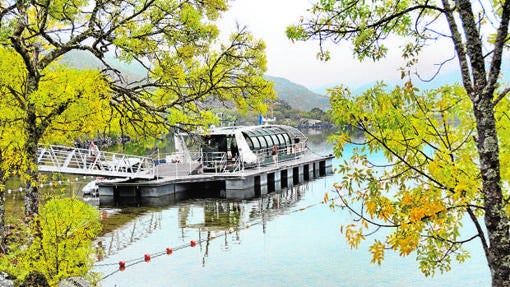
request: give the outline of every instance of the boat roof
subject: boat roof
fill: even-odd
[[[246,133],[250,135],[256,134],[261,135],[266,135],[286,133],[289,134],[293,138],[297,138],[304,139],[308,138],[298,129],[290,126],[282,125],[258,125],[256,126],[239,126],[219,127],[215,127],[210,129],[207,135],[231,135],[236,132],[242,132]]]

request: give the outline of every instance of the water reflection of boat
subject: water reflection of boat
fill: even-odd
[[[266,222],[292,211],[302,197],[309,184],[302,184],[250,200],[239,201],[222,199],[206,199],[181,202],[178,206],[169,207],[168,210],[176,210],[177,214],[176,228],[181,232],[181,240],[185,242],[186,238],[195,234],[199,240],[208,241],[220,236],[232,233],[237,234],[231,240],[240,241],[240,230],[258,224],[262,224],[264,233]],[[166,209],[159,209],[152,211],[144,210],[143,214],[139,214],[132,220],[133,213],[138,214],[136,210],[130,209],[129,214],[120,210],[103,218],[103,224],[111,228],[113,224],[119,225],[96,240],[104,251],[100,253],[106,256],[114,254],[127,247],[139,240],[147,237],[161,229],[163,215]]]
[[[109,231],[96,239],[96,244],[102,249],[100,254],[103,256],[107,256],[115,254],[119,251],[124,249],[139,240],[145,238],[151,234],[152,232],[161,228],[162,215],[161,210],[148,212],[140,214],[136,213],[126,212],[120,210],[103,210],[101,216],[104,227],[108,228]]]

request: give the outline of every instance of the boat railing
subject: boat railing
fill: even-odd
[[[195,173],[209,172],[220,173],[241,171],[244,167],[241,158],[233,159],[228,159],[228,154],[225,152],[212,152],[190,151],[185,154],[178,152],[167,154],[159,154],[157,159],[154,160],[156,167],[156,176],[164,175],[177,176],[183,176]],[[170,166],[173,171],[159,172],[165,168],[160,169],[160,166]]]
[[[179,153],[170,154],[165,156],[166,163],[174,163],[184,165],[189,165],[189,175],[193,172],[196,167],[195,164],[199,164],[201,171],[211,173],[228,173],[243,172],[246,167],[241,154],[235,158],[230,158],[227,152],[216,152],[190,151],[187,155],[187,157]],[[290,145],[279,145],[276,149],[276,157],[273,153],[273,147],[260,149],[254,151],[257,158],[255,165],[250,167],[261,167],[266,166],[277,163],[296,159],[304,155],[307,149],[306,147],[306,143],[297,143]]]
[[[93,149],[87,149],[55,145],[50,146],[40,146],[38,149],[38,156],[37,161],[40,171],[51,172],[58,172],[72,174],[78,174],[102,176],[115,177],[150,178],[154,177],[154,167],[153,160],[149,157],[137,156],[111,152],[101,151],[97,148]]]
[[[168,176],[178,177],[191,175],[192,174],[197,174],[202,172],[202,165],[199,152],[193,152],[187,151],[185,152],[161,153],[158,152],[156,157],[154,158],[155,170],[155,176],[156,178]]]
[[[202,169],[205,171],[214,171],[215,173],[224,172],[226,171],[228,165],[227,154],[226,152],[202,152],[201,155],[201,159]]]
[[[244,163],[242,159],[242,156],[240,156],[235,159],[231,167],[230,172],[240,172],[244,171]]]
[[[276,154],[273,154],[273,147],[268,148],[260,149],[256,151],[258,166],[260,167],[272,164],[275,164],[276,159],[276,163],[296,159],[304,155],[307,150],[306,143],[296,143],[291,145],[286,145],[276,146]]]

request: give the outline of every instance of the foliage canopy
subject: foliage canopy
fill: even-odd
[[[263,111],[275,95],[271,84],[261,78],[265,68],[264,42],[253,38],[245,29],[239,28],[225,44],[218,41],[219,32],[213,21],[227,9],[227,0],[196,1],[164,0],[130,1],[40,1],[0,1],[0,40],[2,75],[0,81],[0,89],[5,96],[0,101],[0,108],[12,107],[0,119],[3,136],[1,140],[2,162],[6,177],[13,173],[24,174],[30,183],[25,204],[26,215],[30,216],[37,213],[37,174],[36,158],[38,145],[52,143],[69,144],[77,137],[89,137],[100,132],[134,137],[155,137],[174,129],[191,129],[217,121],[210,109],[211,103],[233,102],[242,112],[252,108]],[[74,50],[91,55],[100,63],[98,71],[76,69],[64,65],[61,59]],[[135,75],[125,73],[118,65],[141,70]]]
[[[270,83],[263,79],[266,62],[263,42],[253,38],[245,28],[238,28],[224,44],[219,41],[219,32],[214,22],[227,8],[227,0],[190,1],[186,0],[146,0],[140,1],[118,0],[95,1],[73,0],[44,0],[22,1],[0,0],[0,110],[0,183],[14,173],[26,180],[25,214],[29,222],[34,216],[36,225],[49,216],[42,212],[38,218],[40,200],[37,162],[38,148],[49,143],[72,144],[75,138],[92,138],[98,134],[125,135],[135,138],[157,137],[176,129],[187,130],[205,126],[217,120],[210,108],[211,104],[220,105],[226,102],[234,103],[241,112],[250,109],[265,111],[267,103],[276,97]],[[37,232],[28,244],[29,248],[45,248],[49,253],[32,259],[47,268],[40,271],[53,281],[69,273],[64,265],[74,263],[62,257],[59,237],[45,237],[43,228]],[[98,69],[78,69],[65,64],[63,58],[73,52],[86,53],[99,62]],[[3,239],[4,191],[0,184],[0,239]],[[81,236],[88,243],[95,228],[89,225]],[[86,253],[81,246],[76,245],[76,260]],[[63,207],[62,214],[76,210],[73,204]],[[135,67],[140,71],[135,74],[125,73]],[[57,248],[49,252],[51,243]],[[53,218],[44,224],[54,224]],[[75,230],[67,229],[61,232],[67,233]],[[83,269],[91,265],[83,262]]]
[[[45,276],[51,286],[56,286],[61,279],[76,276],[85,276],[95,261],[92,240],[100,233],[101,227],[98,210],[83,201],[73,198],[52,199],[45,203],[38,215],[27,230],[15,235],[16,239],[11,245],[12,251],[9,255],[2,256],[0,261],[2,269],[7,271],[21,279],[34,271],[39,272]],[[29,238],[34,238],[33,242],[28,246]]]
[[[337,124],[347,124],[362,131],[364,142],[357,142],[363,146],[354,153],[351,167],[346,163],[339,169],[346,174],[336,187],[345,206],[357,215],[355,222],[342,230],[351,246],[356,247],[364,239],[368,226],[388,227],[391,233],[382,241],[375,241],[370,248],[374,262],[381,263],[386,246],[404,255],[416,252],[422,271],[429,276],[436,269],[448,271],[452,258],[463,262],[468,254],[460,248],[463,243],[476,239],[481,242],[492,276],[492,286],[510,286],[510,217],[508,181],[508,167],[503,164],[508,158],[508,89],[500,80],[503,56],[507,49],[510,14],[510,2],[454,0],[430,1],[395,1],[319,0],[310,10],[310,17],[287,29],[288,37],[295,40],[319,40],[319,57],[326,61],[330,56],[324,45],[329,39],[334,43],[348,42],[352,45],[353,53],[360,60],[370,59],[376,61],[386,56],[389,48],[384,44],[389,40],[402,40],[401,54],[406,63],[401,68],[403,78],[408,77],[408,83],[389,91],[379,83],[356,98],[343,86],[331,89],[332,117]],[[446,62],[456,61],[463,86],[448,85],[434,90],[419,92],[412,83],[413,76],[420,74],[414,69],[424,47],[434,45],[446,39],[456,56],[438,64],[438,74]],[[387,166],[378,168],[368,161],[365,153],[382,152],[387,160]],[[342,146],[352,140],[352,135],[342,134],[334,137],[337,154],[341,156]],[[475,234],[469,236],[461,227],[466,221],[474,225]]]
[[[472,156],[476,151],[474,117],[469,111],[472,105],[461,86],[449,86],[422,92],[410,85],[386,91],[387,87],[380,83],[358,96],[352,96],[347,88],[336,88],[332,94],[332,119],[336,124],[353,126],[364,133],[362,138],[353,138],[347,134],[340,134],[333,137],[335,144],[335,154],[339,157],[343,156],[345,144],[359,145],[354,151],[351,160],[342,162],[338,170],[344,177],[335,187],[342,194],[340,205],[349,209],[361,200],[362,208],[350,210],[362,221],[357,225],[345,225],[342,229],[351,247],[357,247],[360,240],[366,239],[365,235],[380,227],[390,227],[391,231],[382,239],[376,238],[369,249],[373,256],[372,261],[380,264],[384,257],[384,250],[391,249],[405,256],[415,251],[422,271],[429,276],[437,270],[444,272],[451,268],[450,263],[454,260],[462,262],[469,256],[462,245],[477,237],[482,225],[477,218],[483,215],[483,198],[480,193],[482,187],[477,163]],[[475,223],[474,234],[467,234],[463,226],[466,222],[464,215]],[[499,125],[508,126],[509,120],[501,109],[498,113]],[[385,161],[373,160],[367,154],[384,155]],[[502,174],[508,174],[508,167],[502,167]],[[502,143],[508,146],[506,138]]]

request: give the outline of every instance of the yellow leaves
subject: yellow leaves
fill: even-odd
[[[324,194],[324,196],[322,202],[324,204],[328,202],[329,200],[329,196],[327,192]]]
[[[422,218],[424,218],[426,213],[426,209],[422,207],[418,207],[416,208],[412,208],[410,212],[409,213],[409,217],[411,222],[414,223],[422,220]]]
[[[186,46],[179,47],[178,50],[179,56],[185,59],[187,58],[191,58],[195,55],[196,49],[193,45],[184,45]]]
[[[110,97],[110,91],[108,85],[101,75],[99,71],[91,70],[79,70],[69,69],[59,66],[54,66],[46,72],[39,85],[38,91],[31,95],[31,100],[35,105],[37,115],[41,118],[47,118],[50,124],[44,134],[44,142],[55,142],[61,144],[70,143],[73,139],[86,133],[92,133],[103,128],[108,120]],[[69,134],[72,132],[76,133],[76,137]]]
[[[346,226],[345,227],[345,236],[346,240],[350,247],[351,248],[358,248],[361,241],[361,240],[365,240],[365,237],[362,232],[363,232],[363,228],[362,227],[358,228],[357,229],[355,224],[350,224]],[[340,230],[342,234],[344,230],[342,226]]]
[[[380,265],[384,259],[384,254],[385,248],[385,244],[378,240],[374,240],[376,241],[369,247],[369,251],[372,255],[372,258],[370,262],[373,263]]]
[[[413,197],[412,195],[408,193],[404,193],[400,201],[402,207],[403,206],[411,206],[413,203],[414,202]]]
[[[459,183],[454,187],[454,191],[456,194],[460,194],[464,192],[469,189],[469,187],[467,183],[465,182],[461,182]]]
[[[228,9],[228,6],[227,1],[223,0],[207,0],[202,2],[206,5],[207,13],[207,15],[209,19],[214,20],[219,16],[219,12],[224,11]]]
[[[406,90],[410,90],[413,89],[413,84],[411,80],[408,80],[405,84],[404,86]]]
[[[420,236],[421,235],[414,233],[416,234],[405,236],[403,236],[398,242],[399,244],[397,245],[399,252],[400,256],[407,256],[416,250],[419,242]]]
[[[64,199],[52,199],[47,202],[41,210],[32,227],[30,237],[34,238],[34,242],[26,249],[22,250],[17,262],[18,267],[28,270],[36,270],[44,274],[49,281],[55,286],[60,279],[67,277],[71,274],[80,276],[84,276],[93,264],[94,260],[92,244],[92,240],[98,235],[101,229],[98,212],[95,208],[79,200],[71,198]]]
[[[436,268],[438,260],[443,260],[448,243],[460,240],[460,228],[467,204],[483,206],[483,198],[480,194],[481,180],[475,142],[476,132],[472,112],[472,106],[464,88],[456,85],[421,92],[409,81],[390,91],[382,84],[377,84],[360,95],[353,96],[343,87],[331,91],[332,118],[338,126],[346,126],[353,130],[335,136],[333,140],[336,155],[341,155],[346,146],[353,141],[362,142],[365,149],[354,150],[350,161],[346,160],[340,171],[343,176],[344,196],[354,223],[341,228],[350,247],[358,247],[365,234],[372,234],[367,227],[373,224],[374,228],[387,227],[385,240],[377,241],[368,248],[372,256],[371,262],[380,264],[384,257],[384,245],[404,257],[415,252]],[[498,130],[508,135],[509,117],[504,115],[509,109],[510,101],[500,103]],[[510,137],[503,136],[501,142],[501,157],[510,159]],[[350,163],[363,156],[368,157],[375,167],[368,165],[366,169],[360,169]],[[507,181],[510,177],[510,165],[502,167],[503,176]],[[377,162],[384,155],[383,163]],[[482,212],[475,211],[477,217]]]
[[[394,230],[388,235],[386,239],[391,249],[399,253],[400,256],[407,256],[413,252],[418,248],[418,244],[420,243],[422,226],[421,224],[412,224],[402,223],[401,226]]]
[[[416,227],[422,224],[424,220],[434,220],[446,210],[442,197],[437,196],[437,191],[426,187],[418,187],[404,191],[401,196],[399,204],[402,211],[402,221],[408,220],[410,224],[417,224]]]
[[[366,211],[370,218],[372,219],[376,218],[381,220],[386,223],[393,215],[395,211],[394,203],[390,200],[384,196],[380,196],[376,197],[368,196],[364,201]]]
[[[379,218],[385,221],[386,221],[391,218],[395,211],[395,207],[394,207],[392,202],[387,198],[386,197],[382,197],[380,203],[380,205]]]
[[[374,214],[376,213],[377,209],[377,204],[372,200],[368,200],[365,202],[367,211],[371,218],[374,218]]]

